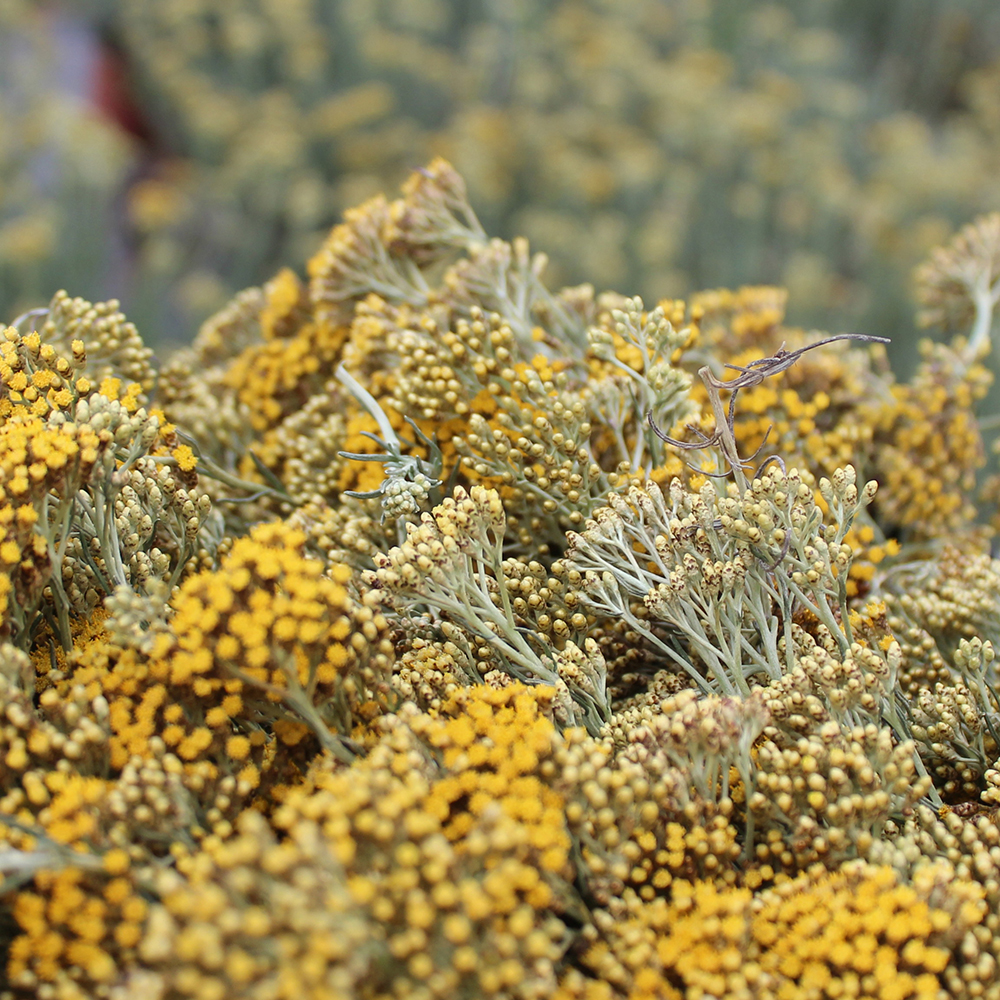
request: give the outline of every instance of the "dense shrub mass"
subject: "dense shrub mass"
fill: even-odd
[[[923,309],[969,333],[925,347],[913,378],[896,382],[877,339],[811,335],[784,323],[785,293],[770,287],[713,290],[653,304],[584,285],[553,290],[526,239],[489,239],[454,168],[439,158],[411,176],[396,201],[378,195],[346,213],[300,276],[288,268],[238,296],[203,326],[193,345],[159,364],[114,303],[92,304],[63,294],[4,329],[0,351],[0,906],[6,1000],[339,1000],[707,998],[932,1000],[1000,997],[1000,708],[995,649],[1000,640],[1000,563],[990,555],[998,487],[976,482],[986,457],[975,409],[989,387],[990,327],[1000,291],[1000,217],[981,217],[931,257],[918,276]]]

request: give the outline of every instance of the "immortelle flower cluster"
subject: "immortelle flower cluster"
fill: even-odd
[[[0,335],[0,928],[3,1000],[480,1000],[786,1000],[1000,998],[1000,707],[995,650],[1000,638],[1000,566],[991,554],[998,488],[978,474],[987,456],[976,409],[992,378],[984,364],[998,291],[995,217],[976,221],[918,275],[924,309],[966,316],[972,336],[924,346],[913,378],[896,381],[877,337],[809,333],[784,326],[780,289],[713,290],[653,304],[590,287],[548,288],[543,253],[486,235],[452,167],[440,159],[412,175],[398,199],[375,198],[347,213],[300,276],[288,269],[238,296],[181,352],[157,363],[117,306],[56,295],[48,308],[16,319]]]

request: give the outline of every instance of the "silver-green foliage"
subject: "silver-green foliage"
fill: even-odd
[[[874,498],[877,484],[870,482],[858,491],[854,468],[849,466],[820,481],[819,490],[828,511],[825,516],[808,475],[775,466],[751,482],[743,494],[734,483],[723,489],[712,479],[695,493],[675,478],[665,494],[655,482],[632,487],[626,496],[611,495],[582,533],[570,532],[566,566],[595,612],[622,619],[683,668],[704,691],[749,695],[753,677],[774,681],[794,668],[793,617],[802,610],[812,613],[835,637],[844,655],[851,646],[846,583],[853,553],[844,539],[856,514]]]

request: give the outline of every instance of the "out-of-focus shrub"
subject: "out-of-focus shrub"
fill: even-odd
[[[108,224],[129,163],[128,146],[116,128],[100,118],[79,92],[90,71],[80,23],[24,0],[0,3],[0,301],[7,316],[30,307],[43,305],[64,284],[93,289],[108,287],[115,250],[110,244],[102,250],[95,246]]]
[[[876,5],[847,0],[734,4],[718,0],[529,0],[501,5],[469,0],[125,1],[81,0],[68,5],[100,24],[117,44],[153,133],[144,160],[124,198],[136,262],[126,304],[143,327],[186,336],[199,318],[241,287],[264,280],[278,261],[302,262],[341,210],[402,177],[434,152],[446,155],[462,172],[490,230],[524,234],[551,253],[553,281],[575,283],[599,273],[608,285],[629,287],[652,299],[697,288],[773,281],[789,288],[793,321],[885,333],[909,326],[908,274],[925,253],[962,222],[998,203],[1000,16],[988,0],[894,0]]]

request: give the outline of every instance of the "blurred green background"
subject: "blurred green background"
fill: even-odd
[[[47,300],[58,287],[95,300],[115,295],[152,344],[190,339],[199,322],[238,289],[265,280],[283,263],[299,269],[343,209],[380,190],[392,191],[411,169],[442,153],[463,173],[486,229],[499,236],[525,235],[550,255],[553,283],[586,282],[654,299],[709,287],[778,282],[790,289],[790,319],[808,326],[894,335],[897,358],[912,354],[911,271],[929,249],[978,213],[1000,208],[1000,5],[994,0],[432,0],[0,0],[0,315],[7,319]]]

